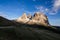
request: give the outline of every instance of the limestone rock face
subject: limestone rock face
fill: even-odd
[[[29,15],[28,16],[24,13],[22,16],[17,19],[17,22],[22,22],[23,23],[30,24],[31,26],[31,24],[44,25],[49,25],[48,19],[46,15],[42,13],[38,12],[36,12],[33,16]]]
[[[26,22],[30,20],[28,19],[26,14],[25,12],[22,16],[17,19],[17,22],[27,23]]]
[[[49,24],[47,16],[42,13],[38,12],[36,13],[35,13],[32,19],[33,20],[37,21],[38,24],[44,25],[48,25]]]

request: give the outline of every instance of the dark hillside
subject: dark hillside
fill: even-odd
[[[58,33],[52,32],[54,31],[47,30],[43,28],[35,28],[28,26],[19,26],[15,27],[14,25],[14,28],[0,28],[0,40],[60,40],[60,34]],[[42,26],[41,25],[41,27],[42,27]]]
[[[1,16],[0,17],[0,26],[9,26],[13,25],[13,22]]]
[[[54,26],[49,26],[37,25],[38,24],[31,25],[24,23],[17,23],[19,22],[9,20],[2,17],[0,17],[0,40],[60,40],[60,29],[58,27]]]

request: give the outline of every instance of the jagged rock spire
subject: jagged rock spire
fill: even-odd
[[[49,21],[48,23],[48,19],[46,15],[42,13],[38,12],[36,13],[35,13],[33,18],[32,19],[37,21],[38,24],[38,21],[40,25],[41,24],[48,25]]]
[[[29,24],[33,24],[44,25],[49,25],[48,19],[46,15],[40,12],[36,12],[32,17],[29,13],[28,17],[25,12],[21,17],[20,17],[16,20],[19,22],[25,23]]]
[[[20,17],[23,19],[26,19],[27,17],[26,13],[22,13],[24,14]]]
[[[17,19],[17,22],[27,23],[26,22],[30,20],[28,19],[26,13],[23,13],[23,15]]]

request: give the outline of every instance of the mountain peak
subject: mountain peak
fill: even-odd
[[[20,24],[20,22],[28,24],[32,25],[31,24],[44,25],[49,25],[48,19],[46,15],[40,12],[36,12],[33,16],[31,14],[27,15],[26,14],[25,12],[21,17],[20,16],[17,20],[17,22],[19,22]]]
[[[24,14],[20,17],[23,19],[26,19],[27,17],[26,13],[22,13]]]

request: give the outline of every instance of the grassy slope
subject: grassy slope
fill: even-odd
[[[47,30],[43,28],[33,28],[28,26],[22,25],[24,26],[21,26],[17,27],[19,26],[12,28],[8,28],[10,29],[6,28],[8,29],[4,28],[6,29],[0,29],[0,40],[60,40],[60,34],[54,32],[49,30]]]

